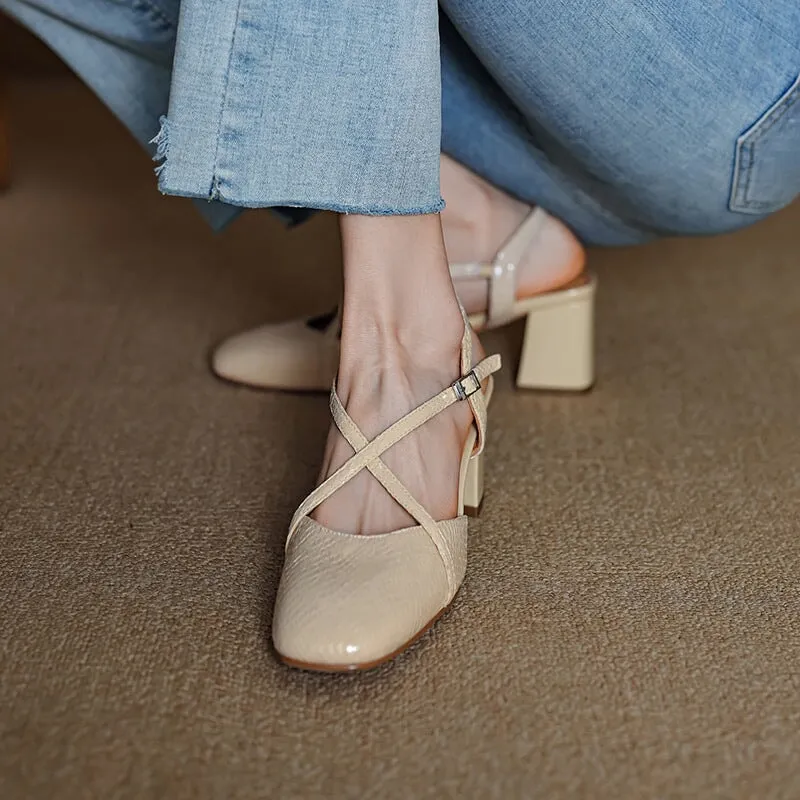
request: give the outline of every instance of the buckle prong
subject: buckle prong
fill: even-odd
[[[453,382],[452,387],[458,401],[463,401],[480,389],[480,383],[473,369],[468,374]],[[465,385],[470,378],[472,381],[472,386]]]

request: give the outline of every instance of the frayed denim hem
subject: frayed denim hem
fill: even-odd
[[[303,200],[279,198],[261,198],[254,200],[231,198],[219,193],[212,198],[203,193],[172,189],[159,180],[159,191],[166,195],[191,198],[211,202],[221,202],[227,205],[240,208],[263,209],[270,208],[283,219],[289,221],[290,226],[304,222],[308,217],[302,213],[299,220],[294,214],[294,210],[327,211],[342,214],[352,214],[368,216],[405,216],[424,215],[440,213],[445,208],[445,202],[441,197],[438,202],[423,206],[403,208],[368,206],[335,203],[329,200]]]
[[[167,117],[163,115],[159,118],[160,127],[158,133],[147,143],[155,147],[155,152],[151,159],[155,162],[159,162],[154,169],[156,176],[160,177],[167,164],[169,154],[170,132],[169,121]]]
[[[162,194],[220,203],[237,208],[270,208],[290,227],[303,222],[316,211],[327,211],[342,214],[351,214],[371,216],[406,216],[435,214],[441,212],[446,206],[442,198],[428,204],[413,206],[388,206],[369,204],[338,203],[329,199],[286,197],[270,197],[268,193],[255,199],[228,196],[221,187],[215,174],[212,179],[210,187],[205,190],[194,190],[170,185],[170,162],[171,124],[167,116],[160,116],[160,130],[149,144],[156,146],[153,161],[159,162],[154,170],[158,180],[158,188]]]

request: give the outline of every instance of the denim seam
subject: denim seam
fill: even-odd
[[[790,110],[800,97],[800,84],[796,83],[794,90],[788,94],[783,103],[770,114],[769,118],[761,128],[753,132],[752,140],[745,145],[749,150],[749,161],[744,190],[744,204],[752,208],[766,210],[772,208],[773,204],[765,202],[748,199],[748,194],[756,167],[756,147],[764,137]]]
[[[773,210],[776,204],[768,202],[749,199],[748,195],[750,190],[755,169],[756,146],[789,111],[800,98],[800,74],[783,96],[779,98],[773,106],[762,114],[750,127],[755,129],[749,133],[745,132],[737,139],[734,166],[733,183],[731,189],[729,205],[730,211],[744,213],[748,210],[759,212],[765,212]]]
[[[220,145],[225,114],[228,102],[230,79],[233,57],[238,36],[240,15],[241,15],[242,0],[237,0],[234,28],[227,60],[227,65],[217,129],[217,140],[212,171],[211,183],[207,197],[211,200],[217,200],[221,198],[219,183],[218,171],[220,152]]]

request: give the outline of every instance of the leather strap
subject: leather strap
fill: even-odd
[[[486,426],[486,405],[482,383],[501,367],[500,355],[491,355],[472,367],[472,331],[462,306],[465,328],[461,346],[461,365],[462,377],[390,426],[372,440],[368,440],[343,407],[336,391],[336,380],[333,384],[330,399],[331,414],[338,429],[354,450],[353,456],[308,495],[295,512],[289,527],[286,543],[287,547],[301,520],[362,470],[367,469],[396,501],[411,515],[428,534],[440,555],[452,591],[456,579],[453,555],[437,523],[384,462],[381,457],[393,445],[437,415],[459,401],[469,400],[479,438],[473,456],[482,451]]]
[[[522,223],[498,252],[492,266],[492,276],[490,280],[489,305],[487,321],[492,325],[499,325],[511,319],[516,298],[516,273],[523,256],[539,235],[547,215],[540,207],[536,207]]]
[[[301,518],[312,511],[374,460],[403,438],[420,427],[426,422],[460,400],[453,386],[449,386],[393,424],[363,447],[321,484],[313,490],[297,509],[290,525],[289,538],[292,536]],[[493,355],[483,360],[471,371],[480,382],[501,368],[501,360],[499,355]],[[485,425],[485,402],[483,419],[475,419],[478,426]],[[477,392],[469,397],[470,401],[481,392]],[[335,385],[331,393],[335,393]]]
[[[484,279],[489,281],[487,323],[493,327],[497,327],[510,320],[513,316],[514,305],[516,301],[516,272],[524,255],[538,237],[548,215],[543,208],[536,206],[499,250],[492,263],[482,262],[468,262],[451,264],[449,269],[452,279]],[[338,337],[341,327],[341,303],[326,326],[318,329],[328,332],[334,329]]]
[[[446,540],[441,534],[435,521],[379,456],[367,464],[366,468],[382,485],[391,496],[425,529],[438,551],[448,577],[448,582],[451,588],[455,578],[455,565],[453,555]],[[331,395],[331,407],[337,427],[356,453],[360,452],[369,442],[342,406],[335,390]]]
[[[451,276],[454,280],[463,279],[490,279],[492,276],[492,264],[484,262],[470,262],[468,263],[455,263],[450,265],[450,272]]]
[[[489,299],[488,303],[487,324],[495,327],[509,321],[513,317],[516,298],[517,270],[525,254],[537,239],[548,216],[542,208],[536,206],[499,250],[492,263],[471,262],[451,265],[450,269],[453,279],[485,279],[489,280],[488,293]]]

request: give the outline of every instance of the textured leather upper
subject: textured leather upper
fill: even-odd
[[[367,536],[334,532],[304,516],[288,546],[277,598],[273,626],[273,642],[280,653],[294,660],[316,665],[364,664],[379,660],[403,647],[451,601],[465,574],[467,558],[467,519],[464,515],[437,524],[447,545],[457,574],[455,588],[451,589],[439,552],[424,529],[418,526],[386,534]]]
[[[462,377],[408,413],[369,441],[340,402],[334,382],[329,403],[334,423],[353,450],[353,455],[310,493],[295,512],[287,534],[285,563],[273,619],[273,639],[277,650],[287,659],[308,665],[346,667],[386,658],[411,640],[452,600],[465,575],[467,522],[461,507],[457,518],[436,522],[381,458],[397,442],[458,401],[468,400],[473,413],[475,430],[465,444],[459,490],[459,506],[463,501],[463,488],[469,460],[482,450],[486,423],[486,398],[481,384],[502,366],[499,355],[489,356],[472,366],[472,332],[463,308],[464,324],[460,364]],[[361,471],[366,469],[420,525],[383,535],[361,535],[336,532],[321,525],[308,516],[322,503]]]

